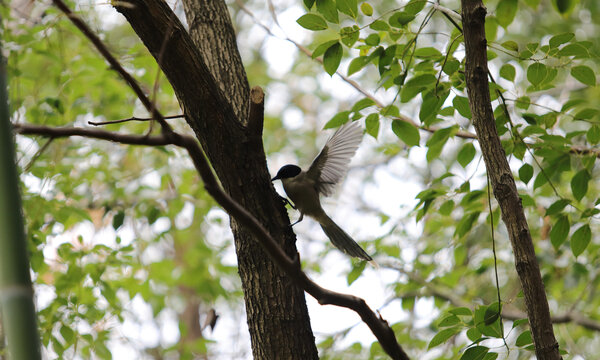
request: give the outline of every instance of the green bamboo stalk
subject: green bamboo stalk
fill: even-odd
[[[6,83],[6,63],[3,57],[0,61],[0,302],[2,325],[6,341],[6,347],[10,360],[34,360],[41,359],[40,342],[37,328],[30,268],[26,248],[26,240],[18,182],[18,176],[15,161],[14,145],[9,113]]]

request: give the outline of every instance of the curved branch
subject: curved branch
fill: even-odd
[[[289,257],[261,223],[222,189],[197,141],[194,137],[173,132],[170,136],[160,135],[150,136],[123,134],[116,133],[103,130],[73,127],[64,127],[60,128],[34,125],[14,124],[14,131],[23,135],[39,135],[52,138],[78,136],[106,140],[124,144],[152,146],[175,145],[186,149],[203,181],[206,190],[227,213],[251,232],[278,267],[288,274],[292,280],[313,297],[322,305],[334,305],[354,310],[368,326],[379,341],[382,347],[393,359],[408,360],[409,358],[398,343],[394,333],[387,321],[373,311],[362,298],[325,289],[313,281],[302,271],[298,255],[293,259]]]

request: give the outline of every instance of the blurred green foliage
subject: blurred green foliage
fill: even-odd
[[[499,308],[511,315],[525,314],[509,242],[495,201],[489,209],[485,175],[478,143],[464,133],[473,132],[464,80],[464,50],[459,17],[450,13],[461,8],[458,1],[439,2],[443,9],[425,1],[290,0],[273,6],[276,14],[302,6],[297,18],[312,57],[299,51],[285,74],[278,74],[262,57],[270,34],[256,35],[256,21],[277,27],[263,1],[247,1],[244,10],[234,3],[230,5],[250,83],[267,89],[264,145],[272,163],[292,159],[306,165],[317,152],[321,127],[334,128],[350,120],[364,121],[371,145],[352,176],[359,177],[362,185],[348,205],[362,215],[378,218],[379,228],[369,229],[369,245],[383,271],[394,275],[383,283],[388,297],[385,308],[402,319],[392,324],[400,343],[414,359],[518,358],[531,356],[531,338],[526,321],[497,315]],[[18,137],[18,153],[32,269],[39,296],[39,320],[43,343],[50,357],[111,358],[110,346],[120,341],[142,353],[186,359],[211,350],[208,339],[197,338],[185,343],[147,345],[120,336],[123,324],[147,322],[133,308],[141,302],[151,308],[151,322],[159,328],[173,312],[182,339],[189,333],[184,313],[186,306],[239,308],[243,305],[235,267],[225,258],[234,252],[227,222],[206,193],[185,153],[173,148],[140,148],[78,138],[49,141],[43,138]],[[490,86],[497,128],[517,182],[536,248],[553,315],[569,314],[599,324],[598,269],[599,264],[597,158],[600,135],[597,81],[600,7],[596,1],[490,0],[486,25],[491,76]],[[147,116],[133,94],[79,32],[55,9],[39,2],[29,14],[2,7],[4,47],[8,60],[13,121],[56,126],[87,126],[86,122]],[[165,115],[181,113],[172,90],[150,55],[124,21],[103,21],[109,5],[80,4],[77,12],[95,27],[116,57],[140,81]],[[413,209],[402,208],[402,216],[373,205],[361,190],[377,184],[377,173],[418,183]],[[386,356],[378,343],[353,342],[340,346],[352,328],[333,334],[318,335],[318,343],[323,359],[378,359]],[[561,348],[574,356],[593,357],[599,345],[596,330],[575,320],[554,326]],[[322,84],[337,73],[353,81],[362,93],[346,99]],[[302,257],[305,269],[315,274],[325,271],[320,264],[332,247],[327,245],[322,252]],[[148,122],[130,122],[107,126],[109,130],[142,134],[148,131]],[[502,304],[497,303],[490,220],[494,225]],[[357,282],[368,268],[357,262],[343,269],[348,285]],[[189,131],[182,121],[172,121],[178,131]],[[394,161],[405,167],[402,173],[394,172]],[[389,202],[404,188],[389,192]],[[420,307],[432,309],[426,317],[419,312]],[[256,12],[253,20],[246,11]]]

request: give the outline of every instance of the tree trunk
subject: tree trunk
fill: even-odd
[[[0,351],[3,347],[6,339],[7,356],[11,359],[41,359],[41,350],[35,312],[33,288],[30,273],[30,266],[27,251],[27,245],[19,187],[19,179],[15,161],[15,147],[10,120],[6,82],[6,64],[2,55],[0,55],[0,170],[0,226]]]
[[[465,74],[470,106],[473,116],[473,120],[494,194],[500,206],[504,223],[507,227],[515,258],[515,264],[522,288],[536,354],[538,359],[561,359],[557,343],[554,336],[547,299],[531,236],[516,185],[496,128],[489,92],[487,58],[487,44],[484,30],[486,10],[481,0],[462,0],[462,16],[466,53]]]
[[[286,225],[290,223],[286,212],[270,181],[262,141],[262,122],[248,125],[248,108],[249,94],[247,81],[237,48],[231,22],[225,3],[219,0],[183,2],[193,36],[191,37],[163,0],[137,0],[127,2],[133,6],[115,3],[116,9],[123,14],[158,62],[174,89],[189,124],[194,131],[226,192],[259,220],[271,233],[290,257],[296,256],[295,235]],[[314,359],[318,358],[303,291],[273,263],[255,239],[232,219],[231,226],[235,240],[239,272],[242,282],[254,357],[258,359]]]

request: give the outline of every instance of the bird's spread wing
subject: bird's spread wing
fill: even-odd
[[[308,177],[315,180],[318,192],[326,196],[328,196],[332,194],[336,184],[344,177],[348,170],[348,166],[362,139],[363,133],[361,128],[358,122],[349,122],[340,127],[327,142],[322,150],[313,162],[307,172]]]

